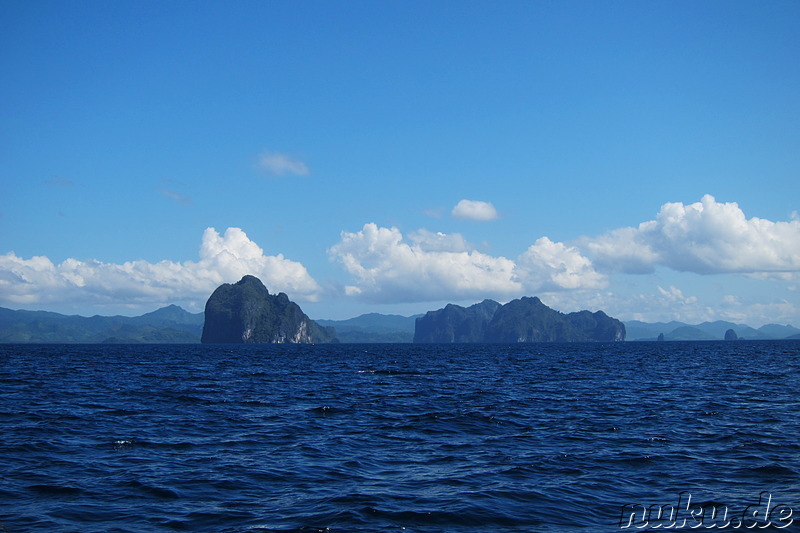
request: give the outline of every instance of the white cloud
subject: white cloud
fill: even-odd
[[[669,289],[665,289],[660,286],[657,286],[657,290],[658,290],[662,297],[671,302],[675,302],[685,304],[692,304],[697,302],[697,298],[693,296],[686,297],[681,290],[674,286],[670,286]]]
[[[269,256],[239,228],[228,228],[222,236],[213,228],[207,228],[203,234],[199,261],[179,263],[165,260],[155,263],[140,260],[118,264],[68,259],[56,266],[49,258],[40,256],[24,259],[11,252],[0,256],[0,305],[12,307],[46,305],[128,308],[132,309],[145,308],[171,303],[177,303],[199,310],[213,290],[222,283],[237,281],[247,273],[260,278],[272,293],[285,292],[293,299],[315,301],[322,290],[302,264],[284,258],[281,254]]]
[[[643,274],[653,272],[655,265],[660,262],[660,255],[646,243],[641,228],[622,228],[614,230],[602,236],[592,239],[587,239],[583,244],[599,267],[611,270],[635,274]]]
[[[513,279],[514,262],[502,257],[495,258],[473,250],[466,250],[461,238],[418,231],[412,244],[406,243],[399,229],[379,227],[373,223],[367,223],[356,233],[341,232],[341,241],[330,249],[331,257],[341,262],[348,273],[355,277],[356,285],[347,289],[348,294],[361,296],[370,301],[383,302],[398,302],[431,301],[450,299],[479,298],[486,294],[499,294],[506,295],[518,293],[522,286]]]
[[[246,274],[251,274],[261,279],[271,292],[285,292],[294,298],[311,301],[317,300],[321,288],[302,264],[287,259],[281,254],[274,256],[264,255],[263,251],[255,242],[251,241],[240,228],[228,228],[222,236],[213,228],[207,228],[204,233],[200,250],[200,261],[196,263],[184,263],[191,268],[210,273],[215,282],[229,280],[237,281]]]
[[[590,260],[582,255],[577,248],[567,246],[559,242],[552,242],[548,237],[541,237],[519,257],[517,265],[517,274],[526,287],[543,291],[587,289],[599,289],[607,286],[607,280],[605,276],[596,272]]]
[[[468,219],[478,221],[487,221],[497,219],[498,215],[494,206],[488,202],[468,200],[464,199],[459,202],[451,211],[452,216],[463,219]]]
[[[307,176],[310,172],[306,164],[285,154],[274,152],[263,152],[259,157],[258,164],[259,168],[264,172],[270,175],[281,176],[288,174],[303,176]]]
[[[448,235],[421,230],[410,235],[408,243],[397,228],[385,228],[369,222],[357,233],[343,232],[339,243],[330,249],[330,257],[341,262],[347,272],[354,276],[355,284],[346,288],[346,294],[377,302],[413,302],[493,298],[498,299],[518,297],[526,293],[545,291],[597,288],[605,286],[606,280],[592,268],[591,262],[574,249],[542,237],[522,255],[517,262],[503,257],[495,257],[476,251],[458,234]]]
[[[655,220],[643,222],[636,228],[621,228],[594,239],[586,239],[583,243],[597,265],[621,272],[632,273],[652,272],[656,265],[663,265],[675,270],[704,274],[723,273],[800,272],[800,220],[777,222],[756,218],[747,219],[737,203],[718,203],[711,195],[705,195],[701,201],[693,204],[669,203],[663,205]]]

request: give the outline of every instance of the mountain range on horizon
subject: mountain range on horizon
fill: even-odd
[[[800,329],[790,325],[768,324],[755,328],[745,324],[738,324],[722,320],[691,325],[680,321],[650,323],[634,320],[625,322],[629,340],[654,341],[662,334],[665,341],[722,340],[728,330],[733,330],[740,340],[762,340],[796,338],[800,338]]]
[[[88,317],[43,311],[13,310],[0,307],[0,343],[199,343],[204,320],[204,313],[191,313],[176,305],[170,305],[136,317],[95,315]]]
[[[191,313],[176,305],[170,305],[136,317],[95,315],[88,317],[43,311],[13,310],[0,307],[0,343],[199,343],[204,321],[204,313]],[[732,329],[742,340],[759,340],[800,338],[800,329],[790,325],[767,324],[758,328],[725,321],[719,321],[690,324],[678,321],[649,323],[634,320],[623,321],[627,332],[626,341],[656,341],[661,333],[666,341],[688,341],[723,340],[727,330]],[[315,320],[319,325],[333,327],[342,343],[411,343],[414,338],[416,319],[425,315],[402,316],[390,314],[369,313],[344,320]]]

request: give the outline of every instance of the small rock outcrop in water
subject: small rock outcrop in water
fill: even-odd
[[[323,328],[304,314],[298,305],[290,300],[286,294],[271,295],[261,281],[256,277],[248,275],[235,284],[223,284],[213,292],[206,304],[205,311],[205,320],[201,339],[201,343],[315,343],[336,342],[335,331],[331,328]]]
[[[417,319],[414,342],[442,343],[463,342],[514,343],[521,342],[564,342],[621,341],[625,339],[625,324],[599,311],[593,313],[586,311],[564,314],[549,308],[537,298],[525,297],[502,305],[490,300],[465,308],[451,304],[437,311],[432,311]]]
[[[724,335],[724,340],[729,341],[734,340],[738,340],[738,336],[736,332],[732,329],[727,329]]]

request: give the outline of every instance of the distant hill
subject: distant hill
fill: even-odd
[[[734,331],[739,338],[756,339],[764,339],[768,337],[761,332],[749,326],[742,324],[737,324],[725,321],[717,321],[713,322],[705,322],[696,326],[695,327],[717,339],[723,339],[726,333],[729,329]]]
[[[177,306],[171,305],[137,317],[113,316],[97,316],[87,317],[40,311],[29,311],[0,308],[0,343],[199,343],[203,322],[203,313],[192,314]]]
[[[716,337],[696,327],[688,326],[682,326],[664,335],[664,340],[698,341],[703,340],[716,340]]]
[[[723,340],[728,330],[733,330],[739,339],[761,340],[776,339],[785,339],[800,334],[800,329],[787,325],[768,324],[756,329],[744,324],[737,324],[725,321],[706,322],[694,325],[674,321],[670,322],[648,323],[634,320],[625,322],[628,340],[656,340],[660,334],[664,334],[664,340]]]
[[[408,317],[397,315],[386,315],[375,313],[371,313],[345,320],[315,320],[322,326],[333,327],[339,340],[344,343],[409,343],[413,341],[415,322],[416,318],[423,315],[416,315]]]
[[[790,325],[767,324],[757,329],[758,331],[770,338],[797,338],[800,334],[800,329],[799,329]]]

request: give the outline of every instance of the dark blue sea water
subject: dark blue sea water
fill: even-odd
[[[370,345],[150,346],[0,345],[0,532],[190,532],[299,531],[518,532],[618,531],[661,527],[739,530],[756,523],[795,532],[800,524],[800,341],[740,342],[484,345]],[[662,518],[642,511],[653,504],[663,510]]]

